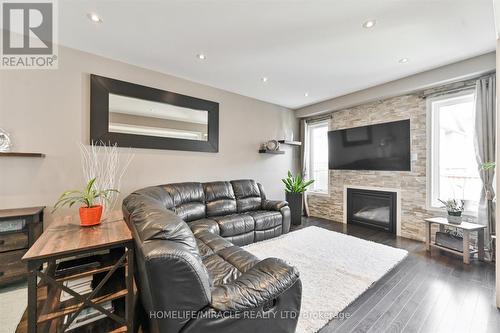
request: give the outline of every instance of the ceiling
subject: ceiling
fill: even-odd
[[[295,109],[447,64],[495,50],[496,38],[492,0],[300,0],[283,0],[143,1],[71,1],[59,1],[59,27],[60,43],[64,45],[258,99]],[[102,23],[91,22],[86,15],[91,12],[96,13],[102,18]],[[371,19],[377,20],[375,26],[369,29],[363,28],[363,23]],[[207,56],[204,61],[196,57],[201,53]],[[403,58],[409,58],[405,64],[398,61]]]

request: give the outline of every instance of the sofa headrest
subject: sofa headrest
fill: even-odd
[[[262,199],[262,195],[260,191],[257,183],[253,180],[235,180],[231,182],[237,201],[237,212],[243,212],[261,209]]]
[[[186,245],[186,249],[194,254],[198,253],[194,237],[188,225],[174,212],[165,208],[162,201],[158,199],[158,192],[153,188],[149,188],[133,193],[126,197],[123,203],[124,208],[129,212],[129,221],[133,223],[141,242],[157,239],[168,240],[176,242],[180,242]]]
[[[224,199],[235,200],[235,195],[231,183],[227,181],[218,181],[212,182],[203,183],[203,187],[205,194],[205,199],[207,203],[212,201]]]
[[[181,183],[169,184],[160,186],[171,198],[173,202],[173,211],[182,219],[187,222],[202,218],[206,216],[205,197],[202,184],[195,182],[190,182],[186,183]]]
[[[171,197],[175,207],[185,203],[194,202],[198,202],[202,203],[205,201],[203,189],[202,184],[197,182],[187,182],[183,183],[176,183],[163,185],[159,186],[164,189]]]
[[[261,195],[259,188],[257,184],[254,180],[250,180],[249,179],[245,180],[235,180],[231,181],[232,186],[236,197],[237,199],[241,199],[251,197],[260,197]]]

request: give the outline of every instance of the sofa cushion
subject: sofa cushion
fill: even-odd
[[[277,227],[277,226],[281,226],[282,222],[282,214],[278,211],[264,211],[258,210],[260,211],[253,211],[246,213],[254,218],[255,224],[255,230],[265,230]]]
[[[162,187],[170,196],[172,199],[174,207],[170,208],[182,219],[187,222],[202,218],[206,216],[205,203],[203,188],[201,183],[196,183],[193,182],[189,183],[180,183],[164,185]]]
[[[207,231],[214,234],[219,235],[220,235],[220,232],[219,225],[215,220],[207,218],[203,218],[203,219],[196,220],[188,223],[189,226],[194,234],[196,234],[201,231]]]
[[[226,240],[237,246],[242,246],[254,243],[255,237],[255,231],[251,231],[244,234],[232,236],[225,237]]]
[[[254,241],[257,242],[273,238],[282,235],[282,226],[280,225],[278,226],[270,229],[262,230],[256,230],[255,233],[255,237]]]
[[[203,188],[205,193],[206,207],[206,212],[208,217],[214,216],[227,215],[232,214],[237,212],[236,199],[230,182],[225,182],[221,181],[219,182],[211,182],[203,184]]]
[[[232,215],[213,217],[211,218],[218,223],[221,236],[225,237],[238,235],[246,233],[254,230],[254,219],[250,215],[246,214],[232,214]]]
[[[205,205],[202,203],[191,202],[189,203],[181,204],[174,209],[174,212],[182,219],[187,222],[199,219],[204,217],[205,215]]]
[[[262,201],[261,194],[259,188],[257,184],[254,180],[236,180],[231,182],[236,197],[237,207],[237,212],[244,212],[261,209]]]

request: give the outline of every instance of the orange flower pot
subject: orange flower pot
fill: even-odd
[[[79,211],[81,226],[91,226],[99,224],[101,221],[102,212],[103,208],[102,205],[95,205],[97,206],[87,207],[80,207]]]

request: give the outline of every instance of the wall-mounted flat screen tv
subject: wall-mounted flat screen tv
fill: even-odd
[[[328,132],[329,152],[329,168],[343,170],[376,170],[407,171],[411,171],[410,132],[410,120],[405,120],[385,123],[367,126],[330,131]]]

